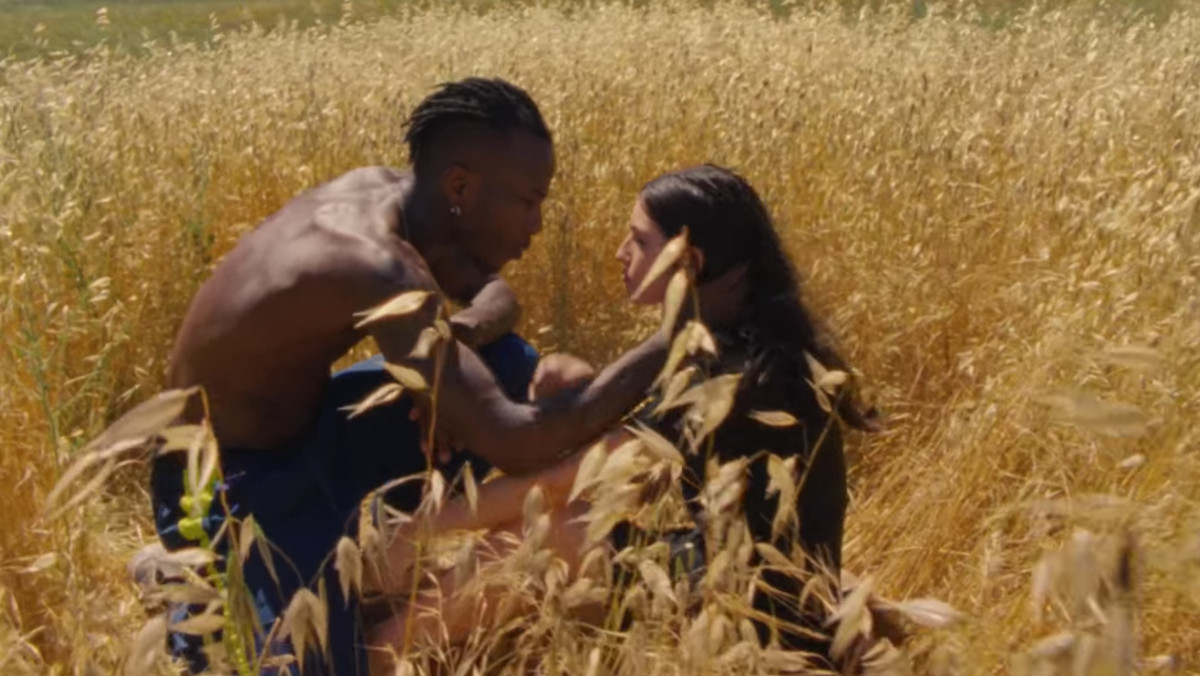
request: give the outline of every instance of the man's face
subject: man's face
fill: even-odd
[[[476,197],[462,206],[461,220],[464,248],[487,272],[496,273],[508,262],[520,258],[542,226],[542,205],[547,195],[555,170],[555,160],[552,145],[546,140],[524,131],[518,131],[503,136],[484,153],[478,168],[472,167],[478,178]]]

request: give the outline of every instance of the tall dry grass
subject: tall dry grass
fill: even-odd
[[[808,299],[832,323],[892,424],[878,439],[854,440],[847,565],[891,597],[942,597],[969,616],[958,628],[918,636],[912,647],[926,670],[968,674],[1050,668],[1051,658],[1027,665],[1029,647],[1061,630],[1105,636],[1090,605],[1072,602],[1070,584],[1089,585],[1088,537],[1133,533],[1138,653],[1200,659],[1200,468],[1195,421],[1200,403],[1200,54],[1200,15],[1185,10],[1163,25],[1116,23],[1071,10],[1019,17],[1003,31],[949,15],[876,17],[852,24],[840,13],[796,13],[783,20],[733,4],[704,9],[671,5],[639,10],[608,5],[572,11],[516,9],[483,15],[435,11],[317,34],[226,34],[215,49],[155,46],[145,59],[96,51],[80,59],[4,62],[0,69],[0,331],[0,483],[8,488],[0,534],[0,667],[2,673],[106,673],[116,668],[143,617],[123,568],[129,553],[151,539],[141,465],[130,466],[103,494],[61,520],[44,519],[39,506],[77,449],[119,412],[159,390],[166,351],[192,292],[240,235],[298,191],[356,165],[404,163],[400,120],[434,83],[473,73],[504,75],[531,90],[556,134],[559,164],[543,235],[510,274],[526,304],[525,329],[542,344],[604,362],[628,345],[644,321],[624,303],[612,257],[639,185],[663,170],[707,160],[734,166],[762,191],[806,280]],[[1070,659],[1080,640],[1036,645],[1038,654]]]

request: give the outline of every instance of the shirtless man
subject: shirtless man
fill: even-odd
[[[470,305],[453,318],[455,336],[441,369],[437,402],[421,401],[466,449],[509,474],[519,475],[548,467],[565,451],[601,435],[640,399],[665,357],[666,340],[658,334],[600,373],[589,385],[536,404],[519,403],[537,355],[510,332],[517,308],[511,292],[497,274],[506,263],[520,257],[541,227],[541,211],[555,168],[552,140],[538,109],[525,93],[507,82],[474,78],[443,86],[415,108],[406,135],[414,171],[403,173],[385,168],[358,169],[296,197],[239,242],[196,295],[180,329],[170,363],[170,387],[203,387],[211,425],[221,446],[225,499],[236,518],[254,517],[276,550],[277,584],[257,555],[246,563],[246,581],[265,626],[282,611],[294,591],[324,575],[329,596],[329,656],[335,674],[344,675],[366,671],[353,599],[342,599],[332,566],[321,566],[341,535],[352,532],[360,501],[381,483],[425,468],[415,425],[408,420],[408,398],[349,421],[341,410],[389,379],[377,359],[331,378],[331,365],[365,337],[373,337],[385,360],[415,369],[433,383],[434,360],[413,355],[420,331],[432,324],[443,297]],[[180,530],[183,469],[176,453],[155,461],[152,483],[157,530],[169,550],[190,545],[187,529]],[[418,312],[358,326],[364,312],[406,292],[424,290],[432,293]],[[412,483],[398,499],[402,509],[413,509],[421,490]],[[213,513],[202,524],[211,538],[224,515]],[[198,397],[185,416],[198,423],[204,409]],[[189,653],[185,637],[171,636],[177,654]],[[326,668],[309,659],[304,673],[330,673]]]

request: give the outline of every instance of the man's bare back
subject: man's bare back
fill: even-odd
[[[246,449],[286,449],[303,436],[330,376],[331,366],[366,335],[354,327],[356,314],[400,293],[413,273],[429,275],[423,259],[404,239],[400,205],[413,180],[408,174],[381,167],[357,169],[296,197],[244,238],[220,264],[196,296],[186,316],[171,357],[169,376],[170,387],[203,386],[214,431],[223,445]],[[195,421],[203,414],[198,401],[188,417]]]

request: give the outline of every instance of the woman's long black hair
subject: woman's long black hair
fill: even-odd
[[[851,371],[829,337],[802,302],[798,273],[784,250],[766,207],[757,193],[744,178],[725,168],[707,164],[664,174],[646,184],[640,194],[643,206],[668,239],[677,236],[687,226],[689,242],[703,253],[704,261],[696,282],[701,284],[722,275],[743,263],[747,265],[748,299],[751,321],[775,342],[795,349],[797,357],[806,351],[828,369]],[[864,412],[850,387],[838,399],[837,414],[848,424],[857,429],[876,429],[874,412]]]

